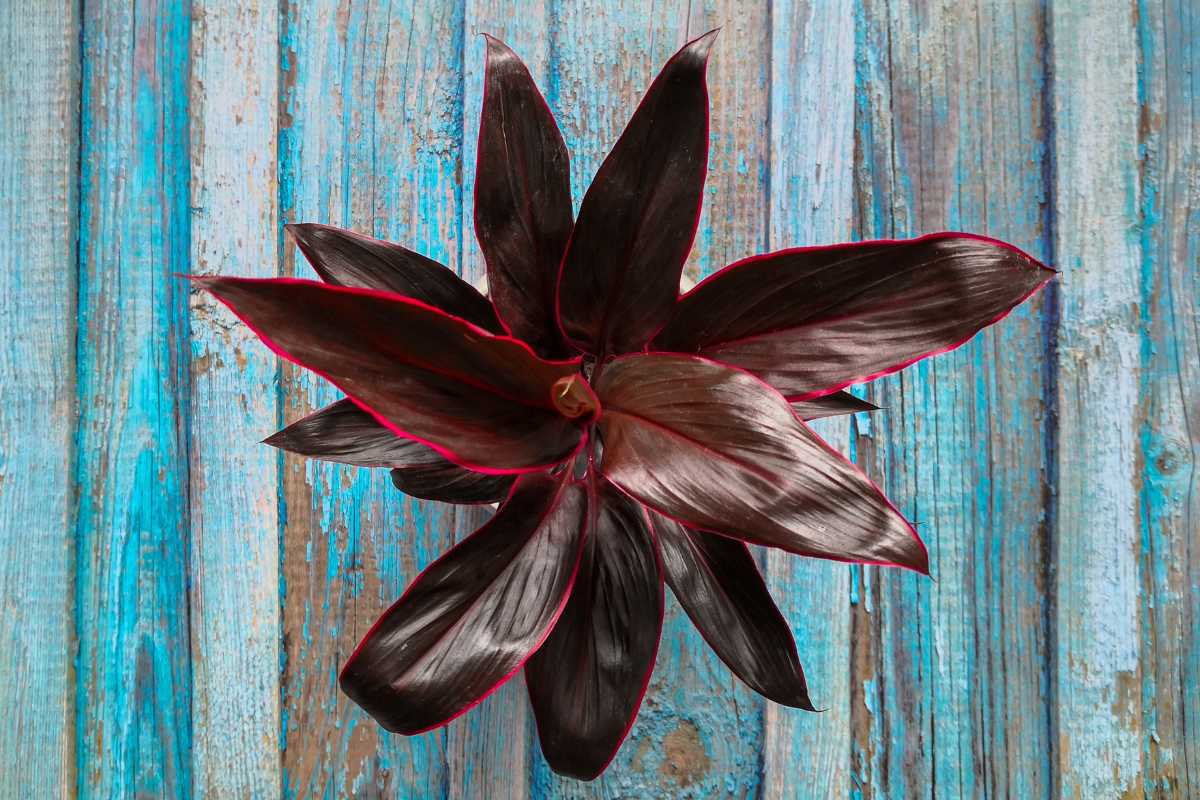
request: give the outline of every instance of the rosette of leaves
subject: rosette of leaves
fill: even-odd
[[[759,255],[728,266],[679,296],[681,272],[695,236],[707,166],[708,103],[705,73],[715,31],[686,44],[662,69],[597,173],[573,219],[566,145],[527,68],[509,48],[489,36],[474,199],[475,229],[487,266],[488,297],[444,266],[395,244],[320,224],[289,225],[290,233],[322,280],[198,278],[277,354],[327,379],[347,395],[269,438],[267,443],[309,457],[389,470],[396,487],[417,497],[455,503],[500,503],[493,517],[424,570],[368,632],[341,672],[341,688],[387,730],[413,735],[443,725],[471,708],[523,668],[544,755],[554,770],[586,780],[603,772],[633,723],[655,662],[667,583],[714,652],[749,686],[777,703],[813,709],[790,629],[769,595],[747,543],[779,548],[798,555],[929,571],[926,550],[914,528],[863,473],[813,433],[805,420],[874,408],[842,390],[958,346],[1038,290],[1054,273],[1012,246],[980,236],[945,232],[916,239],[795,248]]]

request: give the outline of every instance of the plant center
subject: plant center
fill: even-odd
[[[557,380],[553,385],[551,391],[551,399],[556,409],[564,416],[571,419],[582,419],[596,415],[600,407],[599,401],[589,384],[582,374],[576,373]]]

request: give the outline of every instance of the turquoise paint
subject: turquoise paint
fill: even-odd
[[[80,200],[77,478],[79,501],[76,533],[77,737],[79,797],[135,796],[186,797],[191,796],[191,677],[188,593],[188,409],[187,290],[171,275],[189,270],[187,81],[189,19],[184,7],[164,8],[103,2],[88,5],[83,12]]]
[[[766,250],[850,240],[853,214],[854,124],[854,18],[850,1],[829,8],[810,2],[775,2],[771,18],[787,22],[774,28],[771,34],[769,208]],[[766,558],[769,588],[791,625],[813,701],[824,712],[816,714],[766,703],[764,786],[769,796],[846,798],[851,789],[851,691],[848,664],[851,636],[852,566],[806,559],[773,551]],[[820,420],[812,426],[826,440],[848,453],[850,418]],[[821,92],[809,90],[819,84]]]
[[[258,442],[278,417],[278,368],[273,359],[262,359],[258,339],[208,294],[197,292],[191,297],[191,389],[189,623],[192,639],[193,788],[196,795],[223,797],[269,797],[277,794],[281,781],[277,732],[280,727],[279,669],[280,654],[278,453]],[[246,51],[245,39],[277,40],[278,12],[247,0],[236,10],[229,4],[196,0],[192,13],[205,24],[193,26],[189,116],[191,148],[191,270],[271,277],[278,274],[278,241],[270,233],[278,224],[278,196],[270,189],[276,180],[277,74],[275,54],[267,49]],[[247,193],[245,186],[269,189]]]
[[[1141,656],[1138,497],[1140,488],[1137,425],[1142,364],[1136,305],[1141,296],[1139,223],[1140,169],[1138,162],[1140,115],[1137,82],[1138,51],[1134,21],[1127,6],[1102,4],[1086,10],[1055,5],[1053,12],[1055,162],[1058,175],[1070,175],[1075,191],[1056,193],[1056,254],[1065,265],[1061,280],[1061,318],[1057,335],[1058,415],[1059,427],[1057,537],[1057,690],[1062,792],[1086,795],[1135,791],[1143,787],[1143,711],[1139,686],[1144,677]],[[1103,64],[1101,80],[1088,77]]]
[[[0,715],[18,722],[0,734],[0,796],[577,797],[660,796],[865,797],[1196,795],[1200,776],[1200,561],[1196,547],[1200,343],[1196,333],[1200,214],[1197,193],[1196,11],[1185,5],[994,1],[953,6],[848,0],[836,9],[810,2],[601,3],[238,1],[237,7],[195,0],[191,6],[84,4],[80,19],[54,20],[40,8],[0,24],[10,40],[30,43],[0,58],[0,186],[21,201],[0,212],[7,267],[0,272],[0,324],[10,325],[0,365]],[[864,388],[887,411],[821,424],[917,521],[933,552],[935,579],[763,555],[774,591],[792,623],[823,716],[802,714],[757,700],[710,654],[672,600],[652,691],[624,749],[605,778],[587,786],[552,775],[538,752],[519,679],[445,730],[410,739],[385,734],[337,694],[336,671],[365,628],[419,570],[487,516],[401,498],[383,475],[287,460],[255,443],[276,424],[336,395],[274,360],[235,325],[194,302],[172,272],[309,273],[281,232],[284,220],[327,220],[407,242],[473,279],[483,272],[470,219],[483,50],[477,32],[498,32],[527,57],[571,145],[576,204],[655,70],[687,36],[725,24],[713,60],[712,174],[689,276],[695,278],[741,255],[784,245],[962,227],[1005,237],[1065,271],[1045,302],[1029,304],[964,348]]]
[[[934,582],[882,571],[873,590],[877,611],[859,614],[874,641],[854,646],[868,654],[871,665],[862,677],[864,708],[857,717],[867,731],[854,742],[863,796],[1044,796],[1050,793],[1050,719],[1044,690],[1048,666],[1042,477],[1043,338],[1035,307],[1021,310],[965,347],[874,383],[871,398],[888,409],[871,416],[872,434],[858,451],[895,502],[915,520],[930,549]],[[1044,256],[1047,249],[1037,200],[1044,187],[1039,133],[1042,84],[1037,56],[1042,27],[1041,10],[1035,3],[989,3],[952,7],[862,3],[859,21],[859,138],[863,142],[858,223],[863,238],[909,235],[945,228],[989,232]]]
[[[0,191],[6,199],[0,211],[0,331],[0,511],[0,717],[0,796],[50,796],[74,785],[74,522],[75,339],[78,202],[77,188],[79,68],[76,7],[61,10],[37,9],[0,15],[0,40],[24,45],[4,48],[0,63]]]
[[[457,269],[460,164],[462,8],[371,4],[342,8],[331,2],[298,2],[287,6],[283,51],[287,65],[284,103],[290,125],[281,149],[281,207],[284,221],[326,221],[396,239]],[[306,631],[291,649],[283,687],[288,726],[284,733],[284,794],[289,797],[336,796],[356,792],[425,796],[440,793],[450,780],[446,749],[450,734],[443,730],[411,739],[383,733],[336,690],[338,669],[371,623],[401,592],[405,583],[450,544],[457,532],[453,515],[441,508],[411,503],[398,496],[384,473],[287,459],[284,479],[289,523],[285,531],[284,570],[293,575],[285,602],[285,629],[293,618],[306,622]],[[291,371],[285,382],[285,417],[332,401],[337,395],[321,381]],[[311,277],[311,271],[288,241],[284,242],[285,271]]]
[[[1143,787],[1149,796],[1193,793],[1200,778],[1200,747],[1196,739],[1200,700],[1193,691],[1179,698],[1172,687],[1195,685],[1200,676],[1200,576],[1189,554],[1200,513],[1200,494],[1196,468],[1200,447],[1194,421],[1200,348],[1195,322],[1199,297],[1200,236],[1197,232],[1196,186],[1187,176],[1196,172],[1200,112],[1192,79],[1200,54],[1195,41],[1200,17],[1186,5],[1153,9],[1138,3],[1138,98],[1146,121],[1138,127],[1141,167],[1141,293],[1139,321],[1142,371],[1139,391],[1144,415],[1139,432],[1143,478],[1139,496],[1141,599],[1141,652],[1159,654],[1152,662],[1143,661],[1142,706],[1145,735],[1142,740]]]

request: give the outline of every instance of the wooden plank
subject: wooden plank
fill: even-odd
[[[507,43],[523,59],[544,95],[548,94],[552,79],[550,69],[552,10],[547,3],[510,0],[466,0],[464,23],[462,174],[461,228],[462,232],[461,273],[479,286],[486,286],[486,266],[474,233],[474,189],[477,164],[480,112],[482,107],[486,49],[482,34],[494,35]],[[448,730],[449,795],[455,797],[494,799],[530,797],[529,767],[537,745],[523,677],[519,674]],[[458,536],[470,533],[468,511],[462,510]],[[481,522],[485,515],[479,511],[476,516]]]
[[[0,797],[69,797],[75,782],[73,637],[75,346],[79,62],[77,8],[36,7],[0,16],[0,41],[16,44],[0,52],[0,190],[7,199],[0,213],[0,341],[0,445],[0,720]]]
[[[80,266],[77,580],[78,668],[78,789],[81,797],[145,796],[185,797],[191,788],[191,677],[188,628],[187,386],[187,285],[174,275],[188,271],[188,145],[186,116],[189,19],[182,8],[95,1],[83,9]]]
[[[620,134],[641,95],[660,66],[683,41],[683,10],[677,5],[656,14],[650,3],[639,0],[618,5],[588,1],[556,7],[550,21],[549,79],[544,89],[571,155],[571,187],[576,211],[598,167]],[[635,724],[615,760],[601,777],[587,784],[553,774],[535,745],[531,781],[533,798],[585,798],[653,795],[656,791],[655,773],[663,758],[662,740],[673,718],[670,700],[661,696],[672,687],[669,678],[664,687],[662,665],[670,640],[664,635],[655,672]],[[682,614],[668,602],[667,629],[680,628]]]
[[[1143,364],[1140,394],[1142,399],[1140,520],[1142,526],[1141,599],[1144,718],[1143,785],[1146,797],[1200,797],[1200,603],[1200,422],[1200,182],[1200,101],[1194,81],[1200,69],[1200,11],[1191,3],[1140,4],[1138,21],[1141,52],[1141,119],[1143,248],[1141,270],[1143,284],[1139,318]]]
[[[400,241],[456,269],[460,264],[463,9],[460,3],[353,2],[346,0],[290,0],[284,7],[280,173],[281,211],[289,221],[325,221]],[[286,520],[284,535],[284,794],[288,797],[331,796],[442,796],[448,792],[445,730],[410,738],[387,734],[337,690],[337,672],[368,627],[424,565],[446,549],[459,527],[449,506],[408,500],[394,490],[385,472],[346,468],[286,458],[283,479]],[[328,385],[289,368],[284,372],[285,416],[289,421],[336,396]],[[308,277],[314,274],[290,243],[284,243],[284,271]]]
[[[694,282],[734,261],[765,250],[769,212],[771,34],[770,3],[763,0],[710,0],[687,3],[686,24],[669,50],[716,27],[722,28],[709,59],[708,80],[710,111],[709,161],[703,208],[685,275]],[[726,795],[753,797],[761,792],[764,699],[744,685],[712,651],[672,596],[651,691],[659,697],[648,726],[634,730],[628,747],[643,754],[639,764],[644,796],[689,794],[695,797]],[[669,52],[648,65],[657,71]]]
[[[1062,797],[1138,796],[1142,787],[1142,665],[1139,661],[1140,614],[1138,481],[1140,349],[1138,310],[1142,256],[1139,238],[1138,59],[1134,13],[1129,5],[1110,2],[1081,5],[1053,3],[1051,23],[1055,128],[1055,263],[1061,275],[1061,317],[1057,340],[1058,468],[1057,537],[1057,681],[1058,757]]]
[[[278,456],[258,441],[277,418],[276,364],[264,356],[255,336],[207,293],[196,291],[191,297],[190,498],[192,540],[190,594],[193,686],[193,778],[195,793],[220,797],[274,797],[280,787]],[[265,45],[278,40],[278,9],[252,0],[241,0],[235,5],[198,0],[192,4],[192,68],[190,86],[191,177],[191,272],[270,277],[278,271],[278,217],[276,179],[277,50],[270,46],[245,47],[248,40]]]
[[[558,12],[551,23],[553,68],[548,94],[572,153],[572,188],[577,203],[647,86],[667,58],[689,38],[725,23],[710,63],[709,82],[712,113],[709,181],[695,249],[686,271],[693,280],[712,269],[763,248],[766,212],[768,33],[766,3],[741,4],[734,14],[733,4],[710,3],[652,9],[635,3],[601,8],[589,3]],[[701,639],[674,601],[670,601],[653,679],[635,726],[613,764],[594,784],[585,785],[553,776],[538,755],[533,780],[534,796],[709,796],[720,792],[751,796],[758,791],[762,701],[738,682]]]
[[[768,250],[849,240],[853,214],[854,120],[855,76],[853,3],[847,0],[829,6],[804,0],[772,4],[771,75],[770,240]],[[792,628],[814,702],[824,712],[816,715],[766,702],[764,722],[763,797],[844,798],[850,796],[850,566],[770,550],[767,557],[769,586]],[[832,444],[843,448],[849,443],[850,417],[816,421],[812,427]]]
[[[1046,482],[1045,339],[1039,303],[1029,304],[964,347],[872,385],[872,400],[888,409],[858,431],[857,450],[895,502],[916,522],[930,549],[934,581],[907,572],[860,569],[852,625],[854,648],[854,783],[864,797],[991,796],[1045,797],[1052,791],[1048,666]],[[996,235],[1043,257],[1050,246],[1040,204],[1044,196],[1042,13],[1033,0],[996,0],[964,5],[864,2],[859,11],[859,226],[863,238],[903,236],[950,228]]]
[[[658,12],[642,0],[617,5],[589,1],[557,6],[550,20],[549,78],[544,89],[571,155],[571,187],[576,211],[597,169],[619,136],[641,96],[662,64],[684,41],[684,10],[679,3]],[[588,784],[553,774],[536,746],[532,747],[534,753],[531,780],[533,798],[587,798],[661,795],[656,776],[664,760],[663,737],[679,723],[669,694],[675,690],[675,675],[668,675],[663,666],[672,643],[672,631],[686,631],[683,613],[668,600],[665,630],[655,670],[637,719],[620,752],[602,776]],[[686,737],[694,752],[694,737]]]

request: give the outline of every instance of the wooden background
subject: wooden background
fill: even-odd
[[[0,0],[0,797],[479,797],[1200,798],[1200,394],[1200,12],[1192,0],[538,0],[139,0]],[[336,671],[366,627],[424,564],[480,521],[480,512],[409,500],[391,489],[386,474],[286,459],[257,440],[334,395],[312,378],[284,366],[176,273],[312,274],[280,231],[286,221],[325,221],[396,239],[475,277],[483,270],[470,219],[485,30],[508,40],[528,61],[569,141],[576,202],[655,71],[687,37],[724,25],[711,65],[712,143],[706,205],[689,271],[693,278],[744,255],[784,246],[959,229],[1005,238],[1063,271],[1056,285],[966,347],[864,388],[887,411],[823,425],[922,527],[935,577],[762,554],[776,595],[794,627],[820,715],[765,704],[730,676],[671,602],[657,670],[637,723],[613,767],[592,785],[555,777],[538,753],[520,679],[447,728],[411,739],[384,734],[336,691]]]

